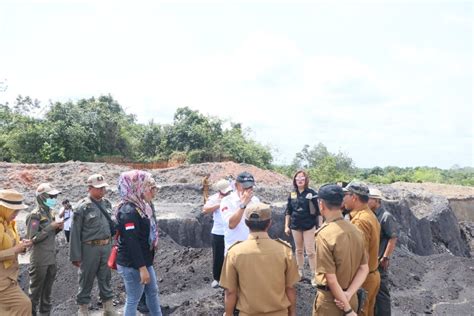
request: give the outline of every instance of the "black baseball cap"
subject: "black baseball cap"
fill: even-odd
[[[322,186],[321,186],[318,192],[318,198],[319,198],[332,204],[342,204],[343,198],[344,198],[344,194],[343,190],[339,185],[333,184],[326,184]]]
[[[236,181],[237,182],[241,184],[244,189],[246,189],[254,186],[255,185],[255,181],[253,175],[248,172],[244,171],[237,176]]]

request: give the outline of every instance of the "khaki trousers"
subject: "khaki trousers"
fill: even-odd
[[[367,316],[374,316],[374,312],[376,297],[379,290],[380,284],[380,275],[377,269],[374,273],[369,273],[365,281],[362,286],[368,293],[367,300],[362,311],[361,311],[360,315]]]
[[[28,316],[32,316],[32,305],[30,300],[26,294],[22,290],[16,282],[11,282],[13,284],[6,289],[0,292],[0,315],[9,315]]]
[[[317,290],[315,300],[313,306],[313,311],[312,316],[341,316],[344,314],[342,310],[338,308],[334,301],[334,297],[330,291]],[[350,301],[351,308],[356,312],[358,305],[357,299],[357,295],[355,294]]]
[[[305,231],[299,230],[292,230],[292,234],[295,244],[295,249],[297,265],[299,270],[303,270],[304,266],[304,250],[305,250],[308,258],[310,269],[313,275],[315,271],[316,262],[315,249],[315,239],[314,235],[315,231],[315,226],[314,228]]]

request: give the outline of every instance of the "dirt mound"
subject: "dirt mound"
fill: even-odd
[[[390,185],[392,188],[397,189],[404,191],[421,195],[425,193],[442,196],[451,199],[459,199],[474,198],[474,187],[455,185],[451,185],[435,183],[415,183],[397,182]]]
[[[193,165],[184,165],[177,167],[151,171],[158,179],[161,183],[183,183],[200,184],[205,174],[210,173],[210,183],[213,183],[232,174],[234,178],[240,173],[244,171],[250,172],[254,176],[257,185],[288,185],[290,181],[286,176],[270,171],[261,169],[252,165],[246,164],[240,164],[233,162],[223,162],[219,163],[205,163]]]

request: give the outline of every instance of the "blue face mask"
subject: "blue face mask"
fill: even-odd
[[[45,202],[45,205],[49,207],[50,208],[54,207],[56,205],[57,201],[57,199],[55,198],[47,198]]]

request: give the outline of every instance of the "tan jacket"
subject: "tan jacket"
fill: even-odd
[[[9,287],[12,283],[16,283],[18,279],[19,267],[17,255],[14,252],[13,247],[5,250],[0,250],[0,292],[4,290]],[[6,270],[2,262],[5,260],[13,260],[14,260],[11,266]]]

